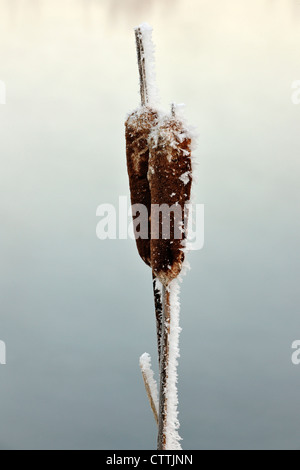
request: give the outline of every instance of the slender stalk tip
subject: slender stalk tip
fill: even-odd
[[[140,86],[141,106],[147,106],[149,100],[148,96],[148,92],[146,72],[145,55],[143,39],[143,33],[141,27],[137,27],[135,30],[136,45],[138,65],[139,70],[140,82]]]
[[[174,117],[175,119],[176,115],[176,105],[173,101],[171,104],[171,113],[172,117]]]

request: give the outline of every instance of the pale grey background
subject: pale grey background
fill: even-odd
[[[0,366],[0,448],[10,449],[155,449],[156,431],[140,377],[137,357],[146,350],[156,358],[155,331],[149,269],[139,260],[133,241],[99,241],[95,234],[97,205],[117,202],[118,196],[128,194],[124,147],[124,116],[139,103],[133,27],[144,20],[152,24],[157,51],[157,77],[164,107],[174,100],[187,103],[186,116],[199,129],[197,202],[206,204],[206,248],[189,256],[192,270],[184,280],[182,292],[180,381],[179,385],[181,431],[184,449],[300,449],[300,368],[291,364],[291,341],[300,338],[299,153],[300,106],[291,105],[291,83],[300,77],[300,2],[296,0],[29,0],[0,0],[0,78],[7,84],[7,105],[0,107],[0,260],[1,311],[0,338],[7,343],[7,366]]]

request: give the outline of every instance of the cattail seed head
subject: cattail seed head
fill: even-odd
[[[178,276],[182,268],[186,235],[187,215],[184,206],[189,202],[192,182],[191,146],[192,140],[187,129],[174,113],[166,117],[154,128],[149,137],[149,166],[147,174],[151,196],[151,236],[150,247],[151,263],[154,275],[166,286]],[[165,229],[164,224],[170,226],[169,238],[164,236]],[[162,206],[168,206],[169,211],[161,211]]]
[[[151,204],[151,198],[148,179],[147,180],[149,156],[148,139],[151,131],[157,124],[158,116],[157,112],[150,108],[146,107],[142,107],[130,115],[125,122],[126,150],[127,163],[132,207],[136,204],[142,204],[147,210],[147,220],[143,221],[143,225],[148,227],[148,237],[143,239],[139,237],[135,226],[135,235],[138,252],[145,263],[151,267],[150,244],[151,228],[150,224]]]

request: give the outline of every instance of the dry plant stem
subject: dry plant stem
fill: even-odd
[[[143,37],[141,28],[136,28],[135,33],[137,54],[139,71],[140,79],[140,88],[141,102],[142,106],[147,106],[148,104],[148,92],[146,76],[145,58],[143,41]]]
[[[152,396],[150,387],[148,381],[147,377],[144,371],[142,369],[142,374],[144,382],[145,387],[149,401],[154,417],[155,420],[158,426],[158,413]]]
[[[156,320],[157,337],[158,357],[159,365],[160,367],[161,357],[161,352],[162,332],[162,326],[163,308],[161,294],[160,290],[156,288],[156,282],[159,282],[153,273],[153,289],[155,306]]]
[[[164,286],[163,289],[163,303],[162,334],[161,351],[160,374],[159,410],[158,437],[158,450],[166,450],[166,431],[167,421],[168,405],[166,392],[168,376],[169,354],[169,343],[170,327],[171,317],[170,294],[168,288]]]

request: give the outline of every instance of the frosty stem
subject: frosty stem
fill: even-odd
[[[170,346],[169,342],[170,330],[171,313],[170,296],[170,292],[167,287],[163,286],[163,305],[162,328],[161,354],[160,367],[160,381],[159,404],[159,412],[158,435],[158,450],[166,450],[166,441],[167,419],[168,408],[167,391],[168,370],[169,360],[169,352]]]
[[[158,357],[158,361],[160,366],[161,358],[161,353],[162,331],[162,323],[163,309],[161,293],[160,289],[157,288],[157,279],[153,273],[153,290],[155,307],[156,321],[157,339]]]
[[[140,78],[140,88],[141,102],[142,106],[147,106],[149,99],[148,94],[148,90],[146,77],[145,54],[144,50],[143,37],[142,29],[138,26],[135,30],[136,44],[138,63],[139,72]]]
[[[154,417],[155,420],[158,426],[158,411],[156,405],[154,401],[153,395],[151,391],[150,385],[146,374],[142,369],[142,374],[144,382],[145,387],[149,401]]]

